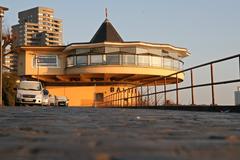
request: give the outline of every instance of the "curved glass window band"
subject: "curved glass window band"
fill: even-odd
[[[87,54],[83,55],[76,55],[67,57],[67,67],[78,66],[82,66],[101,65],[127,65],[146,66],[157,67],[173,69],[182,69],[183,67],[183,62],[179,60],[173,59],[168,57],[164,57],[148,55],[144,55],[124,54],[98,54],[90,55],[92,54],[86,55]]]

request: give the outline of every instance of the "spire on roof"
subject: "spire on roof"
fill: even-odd
[[[123,40],[114,27],[111,23],[107,18],[108,17],[107,8],[105,8],[105,12],[106,18],[105,20],[95,34],[91,40],[90,43],[94,43],[107,42],[123,42]]]
[[[108,17],[108,11],[106,7],[105,9],[105,14],[106,20]]]

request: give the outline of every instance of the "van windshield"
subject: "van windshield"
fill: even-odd
[[[38,82],[21,82],[18,89],[25,90],[31,90],[40,91],[41,89],[41,84]]]

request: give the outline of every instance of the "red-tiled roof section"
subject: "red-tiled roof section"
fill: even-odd
[[[94,43],[107,42],[124,42],[123,40],[116,30],[107,18],[102,24],[91,40],[90,43]]]

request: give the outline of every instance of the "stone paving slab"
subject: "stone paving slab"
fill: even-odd
[[[208,160],[213,159],[236,160],[240,159],[240,114],[234,113],[200,112],[159,110],[151,109],[119,109],[115,108],[111,109],[83,108],[52,108],[30,107],[5,107],[0,109],[0,160],[10,160],[14,159],[21,160],[43,160],[79,159],[102,160],[140,160],[151,159],[149,160],[162,159],[166,160],[179,159],[181,160],[190,159]]]

